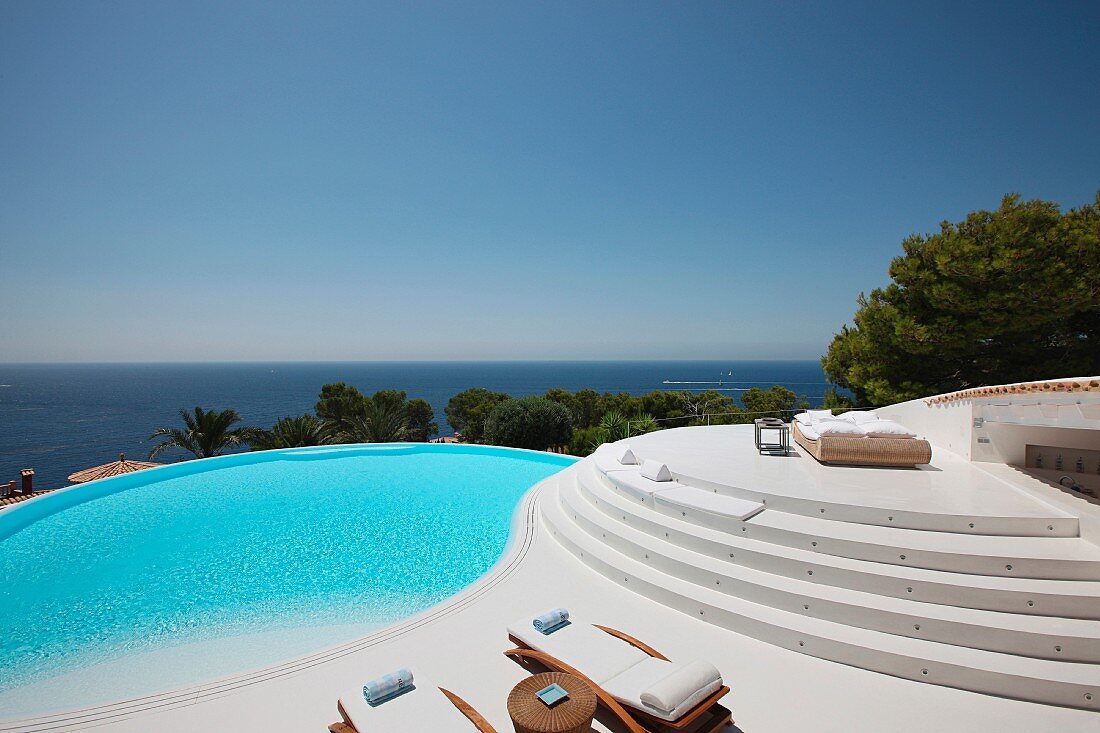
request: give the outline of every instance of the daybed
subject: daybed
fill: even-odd
[[[830,411],[824,410],[798,414],[792,422],[791,429],[795,442],[821,463],[830,464],[893,467],[910,467],[927,464],[931,461],[931,447],[928,441],[913,436],[895,423],[879,420],[875,414],[850,413],[833,417]],[[868,426],[881,425],[888,433],[896,433],[899,437],[871,436],[866,434]],[[829,428],[842,428],[835,432]]]

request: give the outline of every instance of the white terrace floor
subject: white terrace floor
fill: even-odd
[[[715,663],[733,690],[724,701],[743,733],[800,731],[1091,731],[1100,730],[1100,714],[1079,702],[1080,684],[1095,684],[1097,611],[1100,594],[1090,568],[1096,548],[1075,536],[1072,518],[961,461],[936,453],[932,471],[823,468],[808,457],[757,458],[748,426],[667,431],[631,441],[642,457],[665,460],[676,475],[715,494],[767,498],[769,508],[749,521],[722,526],[668,504],[648,504],[620,491],[607,449],[547,480],[524,498],[512,547],[494,571],[459,596],[402,624],[318,654],[224,680],[143,699],[26,720],[0,722],[0,733],[89,729],[113,731],[323,731],[335,718],[338,692],[399,666],[416,666],[422,675],[464,697],[502,733],[512,730],[505,708],[508,691],[529,673],[501,654],[509,646],[504,627],[516,619],[557,605],[569,608],[575,621],[616,626],[650,643],[672,659],[705,658]],[[911,534],[961,542],[947,553],[967,554],[967,537],[1034,560],[1026,578],[990,572],[970,575],[858,557],[861,552],[912,540]],[[966,524],[1001,518],[1032,538],[936,532],[854,523],[850,517],[828,522],[812,516],[822,502],[838,511],[906,511],[910,521],[967,519]],[[818,554],[798,546],[799,520],[890,534]],[[1042,704],[922,682],[920,668],[936,682],[982,688],[1017,676],[1075,707]],[[1047,643],[1056,638],[1083,663],[1053,660]],[[784,516],[759,539],[742,539],[737,528],[761,532],[768,514]],[[930,616],[931,638],[904,629],[916,615]],[[821,604],[803,613],[784,606],[785,593]],[[50,696],[64,709],[65,690],[42,685],[27,693]],[[954,678],[954,666],[971,662],[982,669],[978,676]],[[914,550],[924,566],[943,558],[930,546]],[[1020,550],[1001,542],[1045,542],[1046,546]],[[897,676],[861,668],[897,664]],[[844,658],[853,650],[866,652],[843,664],[823,657]],[[748,555],[725,562],[725,549],[736,550]],[[806,583],[804,566],[818,569],[813,584]],[[935,595],[946,587],[959,606]],[[723,563],[708,551],[707,542],[722,550]],[[716,591],[711,577],[732,580]],[[597,731],[615,731],[597,719]],[[926,592],[923,603],[906,596]],[[694,578],[697,568],[715,575]],[[409,732],[424,730],[410,721]]]
[[[819,514],[822,506],[830,517],[843,508],[847,520],[858,512],[858,521],[889,526],[926,528],[945,519],[958,518],[952,527],[934,527],[964,533],[972,521],[980,534],[994,533],[1003,525],[1020,519],[1044,526],[1055,523],[1055,530],[1043,530],[1045,536],[1076,536],[1077,518],[1037,501],[1017,488],[950,452],[937,450],[932,464],[915,469],[869,469],[865,467],[824,466],[800,450],[785,458],[763,455],[752,449],[751,428],[743,425],[661,431],[627,441],[647,457],[667,463],[675,477],[688,484],[702,487],[721,486],[733,494],[756,500],[766,499],[769,507],[797,513]],[[599,463],[606,468],[612,451],[600,451],[607,456]]]

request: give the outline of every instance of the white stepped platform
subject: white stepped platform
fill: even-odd
[[[704,555],[770,573],[830,585],[923,602],[1004,612],[1077,618],[1100,619],[1100,582],[1043,580],[1024,578],[975,575],[881,564],[764,542],[738,533],[726,533],[657,512],[610,489],[590,465],[580,465],[576,474],[577,488],[594,506],[608,516],[655,537]]]
[[[751,425],[735,425],[665,430],[630,438],[630,445],[640,460],[649,459],[666,462],[674,477],[687,484],[752,501],[764,502],[770,509],[817,517],[823,509],[832,520],[885,526],[969,534],[1057,537],[1077,537],[1079,529],[1077,517],[1041,502],[1003,480],[946,451],[934,450],[932,465],[918,469],[889,469],[861,467],[825,466],[797,449],[788,457],[761,455],[755,450]],[[597,460],[603,468],[614,468],[616,448],[608,446],[597,452]]]
[[[1012,537],[927,531],[840,521],[820,510],[817,517],[781,511],[766,503],[767,510],[744,522],[678,502],[651,490],[653,484],[633,471],[617,471],[599,475],[621,493],[662,513],[725,532],[739,532],[744,536],[770,543],[805,549],[815,552],[881,563],[982,575],[1070,580],[1100,580],[1100,549],[1078,537]]]
[[[822,585],[805,579],[773,574],[699,554],[633,528],[599,511],[575,481],[563,480],[559,485],[559,497],[565,510],[580,528],[627,556],[674,577],[760,604],[842,623],[921,639],[1034,657],[1100,663],[1100,621],[1023,615],[930,604],[835,586]]]
[[[710,523],[721,525],[733,521],[742,523],[765,509],[765,504],[703,490],[674,481],[663,482],[651,480],[637,471],[621,470],[607,474],[616,485],[639,500],[654,505],[660,503],[676,509],[682,507]]]
[[[1033,658],[940,643],[853,626],[756,603],[666,573],[623,554],[584,530],[566,511],[560,497],[553,488],[545,493],[539,507],[554,536],[585,563],[610,579],[649,598],[700,619],[791,650],[908,679],[1008,697],[1069,707],[1100,709],[1100,666]],[[593,509],[587,519],[601,515]],[[634,540],[645,536],[638,532]]]

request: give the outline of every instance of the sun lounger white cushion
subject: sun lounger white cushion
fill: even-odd
[[[658,461],[647,459],[641,464],[641,475],[650,480],[660,482],[670,482],[672,477],[667,465]]]
[[[701,701],[722,687],[722,678],[713,666],[705,662],[682,664],[648,657],[624,672],[602,683],[601,687],[621,703],[639,709],[664,720],[674,721],[681,717]],[[653,704],[660,699],[660,706]],[[663,709],[670,703],[671,709]]]
[[[820,436],[861,437],[865,435],[864,428],[852,422],[837,420],[822,420],[814,423],[813,428],[816,433]]]
[[[588,624],[574,622],[547,635],[542,634],[533,628],[533,617],[520,620],[508,627],[508,633],[521,641],[530,648],[542,651],[575,668],[599,684],[625,671],[649,657],[639,649]]]
[[[368,677],[358,682],[356,686],[346,689],[338,699],[350,722],[358,731],[415,730],[450,731],[469,733],[471,729],[470,721],[429,681],[419,671],[414,669],[415,687],[409,692],[402,694],[374,707],[367,704],[363,695],[362,688]]]
[[[910,438],[915,437],[915,433],[896,422],[888,420],[877,420],[866,422],[861,426],[867,435],[871,437],[902,438]]]
[[[764,504],[678,484],[671,488],[661,491],[657,496],[660,501],[667,502],[715,514],[740,520],[748,519],[764,509]]]

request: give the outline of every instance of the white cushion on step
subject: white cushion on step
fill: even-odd
[[[644,499],[675,485],[668,482],[656,482],[642,477],[641,473],[636,470],[622,470],[606,473],[607,478],[623,492],[639,499]]]
[[[712,492],[685,485],[680,485],[660,492],[659,496],[662,500],[688,507],[741,520],[745,520],[762,511],[765,507],[763,503],[738,498]]]

